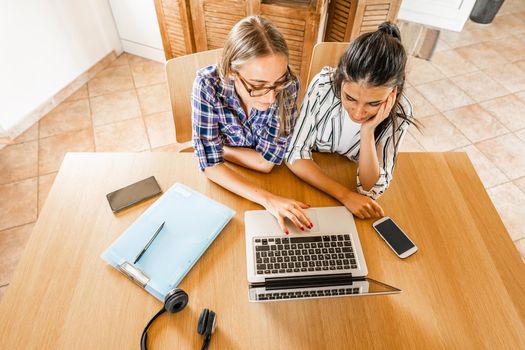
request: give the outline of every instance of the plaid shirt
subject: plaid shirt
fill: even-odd
[[[214,165],[224,162],[224,156],[223,145],[254,148],[266,160],[275,164],[280,164],[283,159],[290,139],[293,126],[298,114],[296,106],[299,84],[297,80],[287,88],[289,99],[284,103],[290,108],[284,128],[284,133],[279,137],[280,122],[277,107],[277,101],[265,111],[251,110],[249,117],[245,114],[234,88],[234,79],[229,79],[225,81],[221,79],[216,64],[199,70],[193,86],[192,101],[193,147],[198,158],[201,170]]]

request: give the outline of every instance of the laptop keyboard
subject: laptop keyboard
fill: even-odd
[[[316,236],[278,237],[254,237],[255,253],[255,267],[257,275],[266,275],[299,272],[332,271],[354,269],[358,268],[354,250],[351,239],[350,234],[328,234]]]
[[[256,300],[262,301],[269,300],[294,299],[303,298],[330,297],[328,296],[340,296],[356,294],[360,294],[360,288],[336,288],[338,287],[332,289],[316,290],[290,291],[271,291],[264,293],[258,293],[256,296]]]

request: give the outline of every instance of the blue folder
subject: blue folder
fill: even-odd
[[[225,226],[235,214],[233,210],[177,182],[143,213],[100,257],[125,274],[159,300],[164,301],[165,296],[169,291],[177,286]],[[137,263],[133,264],[135,257],[142,251],[157,229],[165,221],[165,225]]]

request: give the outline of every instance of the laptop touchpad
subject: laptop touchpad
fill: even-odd
[[[287,218],[285,218],[285,223],[290,233],[317,233],[321,231],[320,223],[315,209],[306,209],[305,211],[308,217],[311,221],[313,224],[313,228],[311,229],[306,228],[308,227],[304,227],[304,231],[302,231],[293,224],[292,221]]]

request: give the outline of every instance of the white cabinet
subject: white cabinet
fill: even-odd
[[[165,62],[165,58],[162,41],[153,0],[110,0],[111,7],[115,21],[118,30],[124,51],[161,62]]]
[[[401,6],[398,16],[399,19],[410,21],[445,29],[456,31],[461,31],[470,14],[476,0],[403,0]]]

